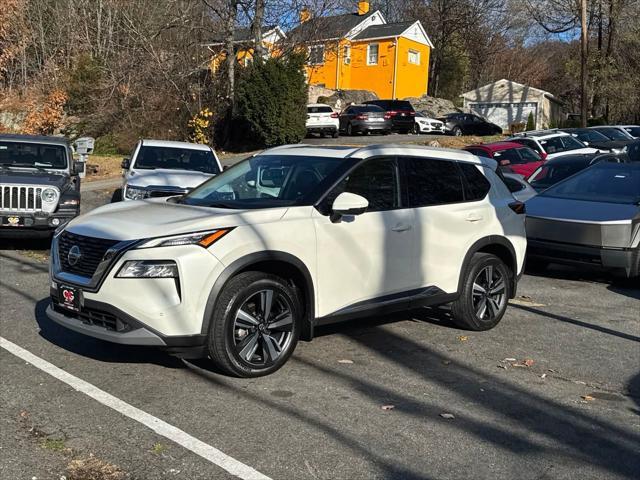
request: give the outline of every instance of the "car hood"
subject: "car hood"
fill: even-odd
[[[135,175],[128,174],[127,179],[128,184],[134,186],[146,187],[153,186],[166,186],[179,187],[187,189],[194,188],[215,175],[194,171],[163,169],[156,169],[154,170],[135,170]]]
[[[581,154],[589,154],[600,153],[600,150],[596,148],[587,147],[583,148],[549,154],[547,157],[547,160],[558,157],[566,155]]]
[[[69,179],[68,175],[52,173],[47,171],[29,170],[5,170],[0,173],[0,183],[28,185],[44,185],[56,187],[63,191]]]
[[[589,223],[630,221],[640,215],[640,207],[636,205],[630,205],[565,199],[542,196],[539,195],[526,202],[527,217],[550,219]]]
[[[287,211],[287,207],[256,210],[234,210],[192,206],[167,202],[166,198],[151,199],[125,202],[120,202],[100,207],[71,221],[65,229],[75,234],[121,241],[174,235],[242,225],[266,223],[279,220]]]

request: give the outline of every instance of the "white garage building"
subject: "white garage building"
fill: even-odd
[[[490,121],[500,126],[506,131],[510,130],[511,125],[517,123],[526,123],[530,113],[532,112],[536,129],[547,128],[552,125],[557,126],[562,119],[562,103],[549,92],[508,80],[503,79],[462,94],[465,110],[476,113],[486,118]]]

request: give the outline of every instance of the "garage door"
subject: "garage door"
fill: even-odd
[[[537,117],[537,102],[511,103],[496,103],[490,102],[488,103],[471,103],[469,106],[472,111],[486,118],[490,121],[500,126],[507,131],[511,125],[515,123],[526,123],[530,112],[533,114],[534,124]]]

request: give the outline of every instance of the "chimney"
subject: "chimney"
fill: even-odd
[[[358,1],[358,15],[365,15],[369,13],[370,9],[370,3],[369,1],[361,0],[362,1]]]
[[[299,14],[299,20],[301,24],[306,22],[310,20],[312,16],[311,12],[306,6],[301,9],[301,10]]]

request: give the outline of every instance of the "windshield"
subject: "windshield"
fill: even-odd
[[[219,175],[204,183],[182,198],[179,203],[202,206],[237,209],[255,209],[310,204],[311,199],[326,189],[340,166],[347,165],[343,158],[334,158],[280,155],[260,155],[245,160]]]
[[[609,138],[609,139],[614,140],[629,140],[629,137],[620,131],[614,128],[608,128],[604,129],[598,129],[597,131]]]
[[[540,143],[548,154],[550,154],[568,151],[584,148],[586,146],[573,137],[569,135],[564,135],[560,136],[554,137],[544,140],[540,140]]]
[[[603,163],[589,168],[566,180],[546,190],[541,196],[588,201],[627,204],[638,204],[640,200],[640,164],[625,164]]]
[[[63,169],[67,169],[67,147],[60,145],[52,145],[23,142],[12,142],[0,141],[0,165],[11,167],[34,168]]]
[[[609,138],[595,130],[587,131],[583,131],[575,132],[575,134],[581,141],[592,142],[596,142],[609,141]]]
[[[628,127],[624,127],[625,130],[632,136],[638,138],[640,138],[640,126],[630,126]]]
[[[572,162],[553,165],[554,164],[545,164],[538,168],[528,179],[528,181],[535,189],[546,188],[559,182],[578,172],[587,166],[586,162]]]
[[[196,171],[211,174],[216,174],[220,173],[219,167],[211,150],[199,150],[184,148],[175,148],[155,146],[142,146],[139,151],[136,158],[134,168],[137,169],[166,169]]]

